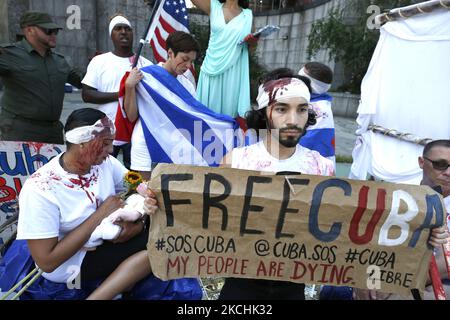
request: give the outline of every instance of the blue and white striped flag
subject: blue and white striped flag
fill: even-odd
[[[323,156],[335,162],[335,129],[333,115],[331,105],[332,97],[326,93],[320,95],[312,94],[310,103],[316,114],[316,124],[307,128],[307,132],[300,140],[300,145],[312,150],[319,152]]]
[[[192,96],[177,79],[160,66],[153,65],[142,68],[144,78],[137,87],[137,100],[140,118],[148,150],[153,163],[170,163],[209,166],[219,166],[221,159],[239,143],[239,127],[236,120],[226,115],[218,114],[203,105]]]

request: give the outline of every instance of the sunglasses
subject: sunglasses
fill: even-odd
[[[450,168],[450,164],[449,164],[444,160],[439,160],[435,161],[430,159],[426,157],[422,157],[425,159],[431,162],[432,165],[435,170],[444,171],[448,169],[449,166]]]
[[[49,29],[38,26],[39,29],[44,33],[49,36],[53,34],[57,35],[59,33],[59,29]]]

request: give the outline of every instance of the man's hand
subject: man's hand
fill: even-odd
[[[135,222],[128,222],[124,221],[116,222],[113,224],[119,225],[122,229],[119,235],[113,242],[114,243],[121,243],[126,242],[140,233],[144,228],[144,224],[140,221],[142,220],[139,220]]]
[[[442,245],[446,244],[448,240],[449,236],[446,225],[441,227],[432,229],[431,234],[429,240],[429,244],[436,248],[438,248]]]
[[[144,206],[145,212],[146,214],[151,215],[155,214],[159,207],[158,206],[157,200],[155,195],[152,190],[148,189],[147,191],[147,195],[145,198]]]

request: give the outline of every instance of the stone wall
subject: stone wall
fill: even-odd
[[[3,30],[3,32],[0,32],[0,43],[3,43],[8,42],[9,38],[8,36],[9,32],[8,23],[8,17],[7,2],[3,0],[1,1],[0,2],[0,30]]]
[[[348,93],[329,92],[333,98],[332,105],[333,115],[348,118],[357,119],[357,111],[360,101],[360,96]]]
[[[45,11],[51,14],[64,29],[58,36],[58,44],[56,50],[62,53],[75,65],[85,68],[96,51],[107,52],[113,48],[108,31],[109,18],[115,13],[120,12],[128,17],[133,26],[135,38],[134,42],[136,45],[144,32],[151,14],[151,8],[142,0],[5,0],[0,2],[0,36],[1,42],[14,41],[20,30],[18,25],[20,16],[25,10],[34,10]],[[261,64],[269,70],[280,67],[287,67],[297,71],[308,59],[307,55],[308,37],[313,22],[326,16],[333,7],[341,5],[344,0],[324,0],[315,2],[301,11],[289,10],[275,10],[263,13],[259,12],[254,14],[254,25],[255,29],[271,24],[280,26],[280,31],[260,40],[256,49],[256,53]],[[359,97],[345,94],[332,94],[335,98],[333,103],[336,115],[355,117],[358,104]],[[329,59],[327,51],[321,51],[312,59],[329,65],[334,71],[334,78],[332,90],[342,84],[344,78],[342,66]],[[81,11],[81,29],[71,30],[67,26],[67,8],[72,5],[78,5]],[[189,19],[200,25],[209,25],[209,17],[198,10],[190,10]],[[143,56],[153,59],[149,46],[145,46]]]
[[[34,10],[47,12],[53,16],[58,24],[64,28],[58,36],[57,51],[65,55],[68,60],[74,64],[82,68],[86,68],[90,58],[98,51],[105,52],[109,51],[113,48],[108,31],[109,18],[115,13],[120,12],[126,15],[134,27],[135,43],[141,38],[147,25],[151,13],[151,9],[143,0],[8,0],[9,37],[9,41],[15,41],[16,35],[20,33],[19,20],[22,13],[28,10]],[[67,24],[67,20],[72,12],[67,13],[67,9],[74,4],[80,8],[81,25],[79,29],[70,30]],[[144,51],[144,55],[149,55],[149,48]],[[0,34],[5,34],[4,30]]]
[[[266,38],[262,38],[258,43],[256,50],[259,62],[269,70],[281,67],[287,67],[292,69],[298,71],[302,65],[309,61],[307,56],[308,36],[311,30],[313,22],[326,17],[332,8],[342,5],[343,0],[324,0],[315,2],[301,11],[297,9],[275,10],[263,13],[259,12],[254,14],[254,28],[257,30],[266,25],[279,25],[280,31],[273,34]],[[322,50],[316,56],[311,59],[329,65],[334,71],[334,79],[332,89],[336,88],[344,82],[343,67],[328,58],[328,51]],[[190,13],[190,19],[195,21],[199,24],[207,25],[209,22],[207,16],[196,11]]]

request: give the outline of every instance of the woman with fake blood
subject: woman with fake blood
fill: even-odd
[[[26,181],[21,192],[19,202],[20,206],[17,239],[27,240],[28,248],[35,263],[43,272],[44,283],[39,283],[47,290],[52,290],[48,297],[54,299],[71,297],[78,299],[84,298],[93,291],[86,290],[87,287],[95,288],[92,283],[102,281],[117,269],[124,260],[136,253],[146,249],[147,233],[141,220],[134,222],[120,222],[121,232],[113,241],[105,241],[93,248],[86,249],[91,235],[104,218],[123,206],[123,202],[117,194],[123,190],[123,180],[127,170],[118,160],[109,155],[113,147],[112,143],[115,135],[114,125],[104,113],[94,109],[87,108],[74,111],[69,117],[65,126],[65,132],[67,151],[53,159],[41,168]],[[67,284],[77,278],[81,280],[81,288],[84,295],[67,295]],[[145,197],[144,212],[151,215],[156,209],[156,199],[150,193]]]
[[[136,86],[144,77],[143,72],[135,68],[131,72],[125,83],[124,112],[128,120],[136,123],[133,130],[131,140],[132,145],[131,150],[131,169],[140,173],[146,181],[150,178],[152,166],[152,160],[148,148],[144,132],[144,127],[147,128],[152,124],[144,122],[138,113],[140,109],[142,114],[142,108],[151,108],[153,104],[138,106],[136,100]],[[169,35],[166,41],[166,46],[168,57],[166,62],[146,68],[154,70],[161,76],[171,81],[176,79],[187,92],[183,93],[196,97],[195,87],[186,76],[186,73],[196,58],[200,49],[198,42],[193,37],[191,34],[181,31],[175,31]]]

